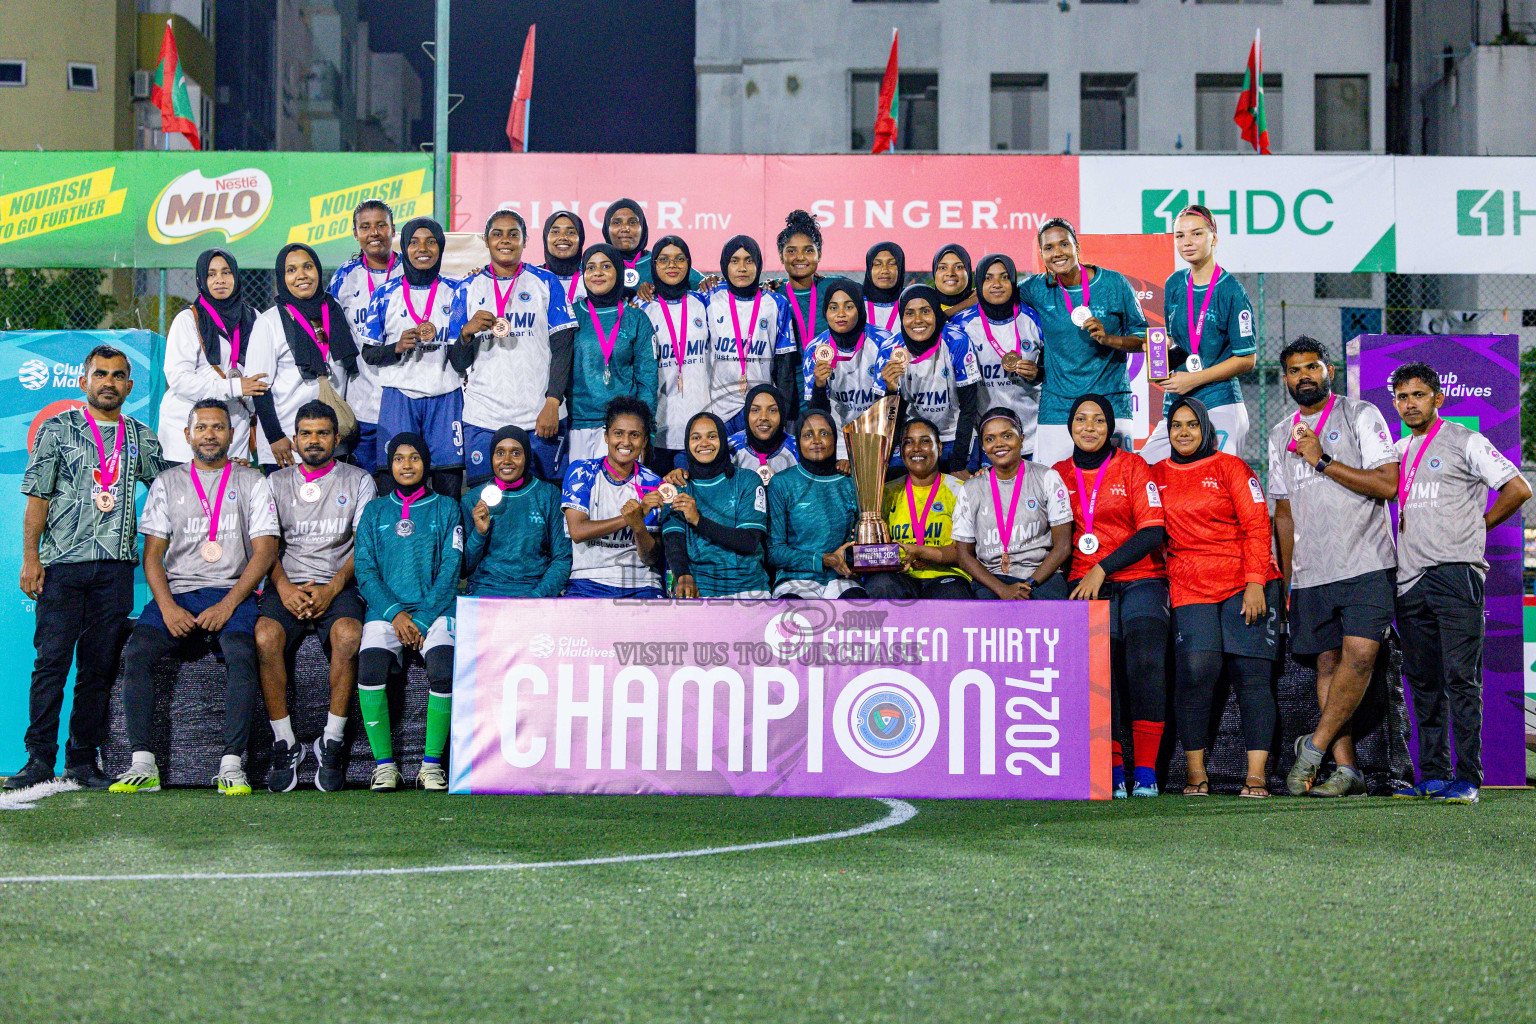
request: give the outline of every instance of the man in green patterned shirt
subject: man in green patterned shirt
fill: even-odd
[[[58,728],[64,690],[72,660],[76,662],[76,683],[65,756],[65,777],[89,788],[105,788],[111,781],[98,769],[98,751],[106,735],[109,698],[132,605],[135,567],[138,561],[136,486],[149,484],[167,465],[154,431],[120,412],[133,388],[129,360],[120,350],[102,344],[88,353],[80,383],[87,405],[52,417],[39,428],[20,490],[28,497],[24,515],[21,590],[36,602],[35,663],[30,692],[30,723],[24,739],[30,758],[22,771],[5,782],[5,789],[20,789],[53,779],[58,747]]]

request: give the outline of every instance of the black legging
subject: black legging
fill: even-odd
[[[404,665],[410,652],[403,652],[398,662],[394,654],[383,648],[370,648],[360,651],[359,659],[358,681],[360,686],[373,687],[385,686],[397,664]],[[421,657],[428,677],[430,690],[441,695],[451,695],[453,688],[453,671],[455,648],[451,645],[441,644],[428,650]]]
[[[1176,714],[1180,742],[1186,751],[1208,749],[1212,734],[1212,697],[1223,667],[1227,667],[1238,698],[1246,751],[1266,751],[1270,749],[1277,720],[1277,705],[1271,682],[1272,662],[1266,659],[1207,651],[1188,650],[1181,645],[1176,654],[1177,681]]]
[[[1115,737],[1124,735],[1122,716],[1128,710],[1130,721],[1162,723],[1166,716],[1166,652],[1168,624],[1158,618],[1140,617],[1122,624],[1124,639],[1112,639],[1112,718]]]
[[[164,630],[150,625],[138,625],[133,630],[123,653],[124,679],[123,699],[129,744],[133,751],[150,751],[155,697],[152,674],[156,661],[173,654],[184,662],[204,657],[214,638],[201,630],[180,641]],[[254,634],[226,631],[217,634],[217,641],[224,658],[227,678],[225,698],[223,755],[242,755],[247,751],[251,718],[259,690],[258,658]]]

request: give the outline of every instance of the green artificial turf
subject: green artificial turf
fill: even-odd
[[[504,872],[356,877],[0,885],[0,1021],[640,1022],[1275,1021],[1523,1021],[1536,1019],[1531,967],[1536,961],[1536,794],[1488,791],[1474,809],[1378,799],[1334,801],[1164,798],[1115,804],[916,801],[918,816],[892,829],[827,843],[680,860]],[[125,797],[66,792],[25,811],[0,811],[0,875],[258,871],[530,862],[736,844],[835,830],[878,820],[887,810],[875,801],[620,797],[517,798],[305,793],[232,799],[201,791]]]

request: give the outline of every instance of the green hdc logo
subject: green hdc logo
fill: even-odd
[[[1209,207],[1219,231],[1229,234],[1266,235],[1277,233],[1289,223],[1302,233],[1311,236],[1324,235],[1335,225],[1328,212],[1335,201],[1322,189],[1310,188],[1301,191],[1289,200],[1280,193],[1266,189],[1230,190],[1208,193],[1204,190],[1196,190],[1194,202]],[[1146,189],[1141,192],[1142,234],[1172,233],[1178,212],[1191,203],[1189,189]]]
[[[1510,202],[1506,203],[1506,191],[1499,189],[1459,189],[1457,193],[1457,236],[1503,236],[1506,232],[1506,209],[1508,211],[1512,234],[1519,237],[1522,233],[1522,218],[1536,216],[1536,208],[1525,209],[1521,208],[1521,191],[1515,190],[1510,191]]]

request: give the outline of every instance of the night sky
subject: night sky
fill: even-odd
[[[653,0],[647,3],[597,3],[580,0],[540,3],[521,0],[458,2],[452,6],[450,91],[467,97],[448,120],[452,152],[507,152],[505,126],[527,25],[538,23],[529,150],[552,152],[694,152],[695,144],[694,5],[686,0]],[[423,119],[417,123],[416,141],[430,141],[433,64],[419,45],[434,35],[433,0],[361,0],[361,16],[369,22],[371,46],[377,52],[404,52],[423,80]]]

